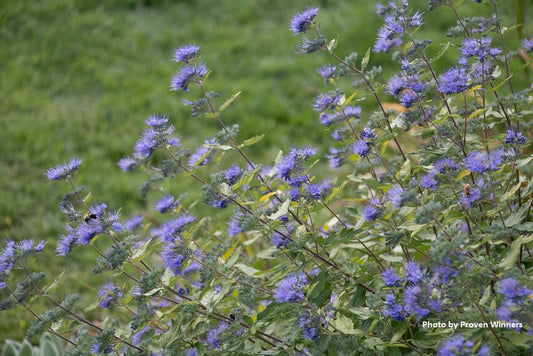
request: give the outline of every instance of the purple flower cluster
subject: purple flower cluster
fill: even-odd
[[[180,204],[178,200],[175,200],[174,196],[169,195],[162,198],[155,203],[155,208],[161,213],[165,213],[174,209]]]
[[[287,302],[296,303],[301,301],[305,299],[303,294],[303,290],[307,283],[307,279],[304,273],[297,275],[295,273],[291,273],[285,278],[279,282],[278,286],[275,291],[274,298],[280,303]]]
[[[445,290],[451,281],[451,277],[457,276],[458,272],[455,268],[451,267],[448,259],[436,267],[433,274],[429,273],[418,264],[412,261],[404,264],[403,273],[404,278],[401,278],[391,267],[382,273],[382,278],[386,286],[390,288],[399,288],[399,298],[392,292],[385,297],[385,304],[382,312],[384,316],[389,316],[394,320],[401,321],[409,317],[413,317],[418,320],[425,318],[432,312],[441,312],[444,301]]]
[[[378,31],[377,39],[373,49],[374,52],[387,52],[393,48],[402,45],[402,35],[410,28],[420,26],[423,24],[421,13],[417,11],[413,16],[407,16],[407,1],[403,0],[401,7],[395,5],[394,1],[390,1],[387,7],[380,5],[377,8],[377,13],[384,18],[385,23]]]
[[[438,77],[439,84],[438,89],[443,93],[448,95],[451,94],[457,94],[469,89],[470,87],[469,82],[471,78],[467,68],[463,66],[459,67],[453,67],[448,69]]]
[[[120,288],[115,286],[113,282],[108,282],[101,286],[98,292],[98,296],[101,300],[97,307],[110,309],[115,306],[118,300],[123,294]]]
[[[386,92],[399,99],[402,105],[408,108],[424,97],[423,93],[425,86],[417,74],[407,74],[402,72],[391,77],[388,82]]]
[[[0,255],[0,274],[7,275],[19,261],[23,261],[27,256],[34,253],[41,252],[46,244],[44,240],[40,241],[37,245],[34,246],[34,239],[27,239],[20,242],[9,240]],[[1,281],[1,289],[5,287],[4,281]]]
[[[72,175],[72,173],[78,169],[82,162],[82,158],[72,158],[69,162],[64,164],[60,164],[54,167],[49,168],[45,173],[46,177],[50,180],[62,180],[66,179]]]
[[[314,18],[317,16],[318,8],[308,8],[303,11],[298,13],[291,19],[290,26],[290,30],[296,34],[300,34],[304,33],[311,28],[314,22]]]
[[[208,331],[206,340],[209,345],[214,349],[219,350],[221,349],[224,343],[224,335],[227,331],[230,325],[226,322],[220,322],[217,326],[213,328]]]
[[[473,172],[481,173],[489,171],[495,171],[499,170],[503,160],[504,153],[503,149],[496,149],[488,153],[488,154],[484,151],[475,150],[470,152],[464,159],[464,164],[466,168]]]
[[[309,159],[312,155],[316,154],[316,149],[312,147],[308,146],[298,149],[292,147],[287,155],[284,156],[277,166],[277,171],[279,175],[293,187],[299,187],[307,178],[303,164],[303,162]]]
[[[522,133],[518,131],[512,129],[508,129],[507,131],[507,135],[504,141],[505,144],[517,144],[522,145],[526,143],[527,141],[526,137],[524,137]]]
[[[176,62],[181,62],[188,63],[193,59],[196,57],[200,48],[198,45],[192,44],[188,44],[175,49],[173,59]]]
[[[301,334],[304,339],[308,339],[312,340],[316,342],[318,341],[319,331],[319,321],[317,318],[313,318],[308,315],[303,314],[298,317],[298,326],[302,328],[302,334]]]
[[[484,62],[490,57],[494,58],[502,51],[497,48],[489,47],[492,41],[492,37],[484,36],[478,39],[474,38],[467,38],[463,41],[460,49],[462,54],[464,58],[477,57],[480,62]]]
[[[139,166],[139,161],[149,158],[156,149],[165,145],[178,146],[179,142],[179,138],[169,136],[173,134],[174,128],[172,125],[168,125],[168,116],[153,114],[144,121],[150,127],[144,130],[141,137],[135,144],[133,157],[125,157],[118,162],[118,166],[124,171],[130,171]]]
[[[334,65],[328,64],[320,67],[317,71],[322,77],[325,83],[329,83],[329,81],[335,77],[336,66]]]

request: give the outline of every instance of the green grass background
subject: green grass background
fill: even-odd
[[[143,120],[152,113],[167,113],[186,146],[194,148],[219,129],[215,121],[190,117],[190,108],[182,105],[182,98],[192,99],[199,94],[194,91],[186,95],[169,91],[170,79],[178,67],[171,59],[174,47],[191,42],[200,44],[202,58],[212,71],[206,86],[226,99],[239,90],[243,92],[233,105],[223,113],[227,124],[240,123],[239,141],[265,132],[265,140],[247,150],[254,160],[269,163],[281,149],[286,150],[290,145],[311,144],[318,146],[322,155],[331,141],[311,108],[312,100],[319,90],[326,90],[315,69],[329,61],[325,54],[303,55],[296,53],[296,45],[301,38],[288,31],[288,24],[293,14],[309,6],[319,6],[320,32],[339,41],[338,54],[342,57],[355,50],[361,57],[374,42],[377,29],[382,22],[375,13],[375,2],[346,0],[332,1],[237,0],[229,1],[45,0],[36,1],[4,0],[0,3],[0,184],[0,238],[20,240],[26,238],[44,239],[49,241],[44,254],[32,265],[47,272],[49,281],[63,271],[67,271],[59,295],[68,291],[84,293],[81,305],[93,302],[97,287],[106,276],[91,276],[93,253],[80,249],[75,250],[68,259],[54,257],[55,242],[62,231],[65,221],[57,206],[57,201],[67,189],[65,185],[47,181],[43,174],[47,168],[75,156],[85,158],[76,180],[92,192],[93,202],[103,201],[126,216],[141,210],[150,210],[152,200],[141,200],[139,190],[143,175],[122,173],[116,164],[123,156],[131,154],[133,145],[144,127]],[[22,339],[31,317],[22,308],[0,313],[0,344],[6,338]],[[442,32],[455,22],[449,9],[439,9],[425,15],[424,36],[443,41]],[[381,82],[400,67],[385,54],[373,54],[370,64],[384,66]],[[509,27],[515,23],[515,1],[505,1],[500,7]],[[489,8],[466,1],[462,6],[468,15],[488,14]],[[452,64],[457,50],[453,49],[435,65],[440,70]],[[517,48],[517,32],[512,31],[506,36],[508,48]],[[424,9],[427,1],[410,1]],[[525,24],[531,19],[531,6],[525,16]],[[433,45],[429,51],[435,53],[439,46]],[[46,306],[36,301],[40,312]],[[525,27],[524,34],[531,34],[531,28]],[[188,189],[190,183],[184,181],[182,188]]]

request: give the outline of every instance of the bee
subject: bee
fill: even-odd
[[[84,216],[84,221],[87,223],[89,223],[92,219],[96,220],[97,219],[97,215],[93,213],[89,212]]]
[[[465,184],[463,190],[463,191],[466,196],[470,196],[471,194],[471,186],[469,184]]]

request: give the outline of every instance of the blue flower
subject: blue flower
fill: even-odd
[[[307,184],[305,187],[306,192],[310,195],[312,199],[317,200],[318,200],[322,197],[323,191],[329,187],[329,185],[325,183],[318,183],[316,184]]]
[[[435,190],[437,185],[437,181],[435,177],[432,173],[428,173],[428,174],[423,175],[420,180],[420,183],[422,187],[426,189]]]
[[[232,166],[225,171],[225,176],[230,185],[234,185],[239,180],[242,175],[242,171],[243,172],[241,168],[237,166]]]
[[[382,311],[384,316],[389,316],[394,320],[398,321],[402,321],[405,320],[404,314],[403,312],[403,308],[401,305],[397,304],[394,294],[391,293],[386,296],[385,305],[384,309]]]
[[[45,173],[46,177],[50,180],[62,180],[66,179],[71,176],[72,173],[78,169],[82,162],[82,158],[72,158],[68,163],[64,164],[60,164],[54,167],[49,168]]]
[[[466,168],[473,172],[481,173],[492,170],[495,171],[500,169],[500,165],[503,159],[503,149],[497,149],[492,151],[488,154],[483,151],[471,151],[464,159],[464,164]]]
[[[120,288],[115,286],[113,282],[108,282],[101,286],[98,292],[98,296],[101,300],[97,307],[103,308],[107,308],[111,309],[115,305],[117,301],[123,294]]]
[[[382,278],[385,284],[389,287],[399,286],[402,282],[403,280],[396,274],[392,268],[390,268],[382,272]]]
[[[243,230],[241,226],[242,220],[244,216],[240,211],[235,211],[228,224],[228,234],[232,237],[233,237],[243,232]]]
[[[373,129],[366,127],[360,132],[360,137],[366,140],[371,141],[375,140],[376,138],[376,136]]]
[[[365,158],[369,154],[371,150],[371,146],[370,145],[367,141],[363,139],[359,139],[352,145],[352,149],[354,154],[358,154],[361,158]]]
[[[224,322],[220,322],[217,326],[209,330],[208,332],[206,341],[208,342],[213,349],[221,349],[223,345],[223,335],[225,332],[229,327],[228,323]]]
[[[182,274],[182,265],[185,259],[185,256],[183,256],[182,251],[183,249],[176,245],[172,243],[165,243],[162,250],[161,257],[165,266],[173,272],[175,276]]]
[[[439,85],[438,89],[445,94],[449,95],[455,93],[460,93],[468,89],[469,89],[470,85],[468,83],[471,77],[465,67],[453,67],[448,69],[438,77]]]
[[[175,49],[173,57],[174,62],[181,62],[188,63],[193,59],[195,58],[198,52],[200,47],[198,45],[192,44],[188,44]]]
[[[169,195],[162,198],[156,202],[155,207],[160,213],[164,213],[174,209],[175,208],[179,205],[179,201],[174,198],[173,196]]]
[[[305,147],[298,149],[292,147],[287,155],[284,156],[277,166],[277,170],[278,174],[292,186],[300,186],[302,182],[306,180],[306,178],[303,174],[305,170],[302,164],[304,161],[308,160],[310,156],[316,154],[316,149],[311,147]]]
[[[180,71],[176,75],[172,77],[171,81],[171,85],[170,89],[174,91],[182,90],[186,92],[189,91],[189,84],[206,75],[208,71],[206,65],[203,63],[196,65],[188,64],[182,67]]]
[[[210,154],[207,153],[211,151],[211,149],[205,145],[212,144],[216,143],[216,141],[213,137],[212,139],[204,141],[204,145],[203,145],[198,148],[189,158],[188,162],[188,166],[191,168],[198,166],[204,165],[208,163]]]
[[[480,62],[485,62],[489,56],[495,57],[502,51],[499,49],[490,47],[492,37],[484,36],[478,39],[472,38],[467,38],[463,41],[460,49],[462,54],[466,58],[477,56]]]
[[[318,331],[319,322],[315,319],[308,316],[308,315],[303,314],[299,316],[298,321],[298,326],[302,328],[302,337],[305,339],[309,339],[314,341],[318,341]]]
[[[315,111],[323,111],[327,109],[335,109],[335,108],[339,103],[340,97],[341,97],[343,93],[342,92],[338,92],[336,93],[329,93],[325,94],[323,93],[319,93],[317,97],[314,99],[314,103],[313,107]]]
[[[527,139],[523,136],[521,132],[513,130],[514,129],[508,129],[507,131],[507,135],[504,141],[505,144],[519,144],[521,145],[526,143]]]
[[[533,291],[529,290],[528,288],[524,287],[517,281],[513,278],[506,278],[500,282],[500,285],[498,289],[499,293],[504,295],[505,299],[516,303],[520,303],[524,298],[524,297],[528,297],[532,295]]]
[[[380,212],[376,206],[380,203],[379,202],[376,198],[369,200],[369,202],[364,206],[362,214],[363,218],[365,221],[369,221],[374,220],[378,216]]]
[[[323,78],[325,83],[328,83],[330,79],[331,79],[335,76],[336,66],[329,64],[328,64],[320,67],[317,71],[322,77]]]
[[[404,202],[405,198],[404,197],[404,191],[402,188],[398,186],[394,186],[387,192],[387,196],[390,202],[394,208],[398,208],[402,206]]]
[[[319,122],[327,127],[332,126],[330,125],[342,119],[340,115],[337,113],[332,113],[322,112],[319,117]]]
[[[158,129],[162,129],[168,121],[168,116],[166,115],[153,114],[148,117],[145,121],[147,125],[152,127],[157,130]]]
[[[290,273],[287,277],[280,281],[277,288],[276,288],[274,296],[277,301],[281,303],[284,302],[289,302],[296,303],[304,300],[303,290],[307,283],[307,279],[304,273],[297,275],[294,273]]]
[[[404,297],[404,308],[405,312],[411,315],[416,317],[417,320],[424,318],[430,313],[429,309],[425,308],[419,304],[419,295],[421,292],[421,288],[418,286],[410,286],[405,290]]]
[[[462,335],[457,335],[446,340],[439,349],[437,355],[440,356],[456,356],[473,355],[473,351],[471,349],[474,345],[473,341],[465,340]]]
[[[294,32],[295,34],[299,34],[304,33],[311,28],[318,11],[318,8],[308,8],[303,11],[296,14],[292,19],[290,23],[290,30]]]
[[[528,53],[532,51],[533,49],[533,38],[528,38],[530,39],[524,38],[521,42],[521,47],[524,51]]]
[[[481,193],[479,189],[475,188],[469,188],[471,189],[467,191],[463,191],[462,195],[459,199],[462,206],[467,209],[471,208],[473,204],[481,198]]]
[[[416,284],[422,280],[424,276],[425,272],[421,270],[420,266],[417,263],[410,261],[408,263],[404,264],[404,273],[407,280],[409,282]]]
[[[63,235],[61,235],[59,241],[58,240],[56,251],[58,256],[65,256],[72,250],[74,246],[77,241],[77,237],[73,228],[68,225],[66,226],[68,233],[69,234]]]
[[[126,172],[135,170],[139,165],[139,163],[135,158],[129,157],[123,157],[117,164],[122,170],[122,171]]]
[[[344,114],[345,114],[347,118],[359,118],[361,113],[361,107],[359,106],[354,106],[348,105],[344,107]]]
[[[140,223],[141,224],[143,220],[143,216],[139,215],[137,216],[135,216],[125,221],[125,223],[124,223],[127,230],[132,231],[133,231],[140,227]]]
[[[159,237],[165,242],[172,242],[172,243],[181,239],[180,234],[185,230],[186,226],[193,222],[195,218],[191,215],[183,214],[185,215],[180,215],[176,218],[166,221],[156,230],[154,234]]]
[[[443,174],[449,171],[456,170],[460,168],[460,165],[452,159],[448,158],[442,158],[444,159],[440,159],[435,162],[435,170]]]

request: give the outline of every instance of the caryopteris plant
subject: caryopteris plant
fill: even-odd
[[[192,110],[192,116],[216,121],[221,129],[196,147],[185,147],[175,132],[170,115],[150,115],[131,155],[117,163],[123,171],[135,171],[148,177],[140,192],[156,201],[154,208],[123,220],[113,203],[91,202],[74,177],[83,160],[76,158],[47,170],[47,179],[66,182],[72,189],[59,203],[67,222],[56,248],[58,256],[68,256],[73,248],[93,249],[96,260],[93,273],[104,273],[110,280],[99,288],[95,303],[82,311],[73,295],[57,301],[44,273],[29,270],[27,259],[47,246],[30,240],[8,241],[0,257],[1,310],[22,306],[36,317],[27,334],[31,336],[48,331],[67,341],[66,355],[114,354],[179,355],[215,354],[314,355],[529,355],[533,353],[533,224],[531,214],[533,187],[530,147],[532,89],[516,79],[530,63],[528,54],[533,48],[533,38],[523,38],[520,48],[507,48],[503,41],[506,28],[499,18],[497,0],[469,2],[469,6],[491,7],[495,16],[462,18],[452,0],[431,0],[429,10],[454,14],[457,22],[442,47],[424,38],[424,12],[409,8],[407,1],[392,1],[376,8],[383,21],[374,46],[359,60],[355,52],[343,58],[336,53],[337,41],[320,30],[320,9],[309,7],[293,17],[288,28],[302,38],[297,51],[308,54],[322,51],[330,61],[317,69],[323,83],[312,104],[317,121],[329,129],[332,139],[328,152],[321,152],[312,146],[285,147],[272,162],[256,163],[247,155],[248,146],[258,143],[264,135],[242,139],[238,124],[225,121],[224,113],[239,94],[218,94],[209,90],[209,66],[201,60],[199,44],[189,43],[174,50],[177,72],[170,81],[170,90]],[[396,74],[384,79],[381,68],[371,66],[371,53],[390,52],[397,63]],[[44,298],[52,308],[42,314],[32,310],[32,301]],[[446,69],[434,68],[444,54],[456,57],[455,64]],[[107,309],[104,320],[91,320],[83,314],[97,308]],[[183,180],[193,181],[197,190],[177,193]]]

